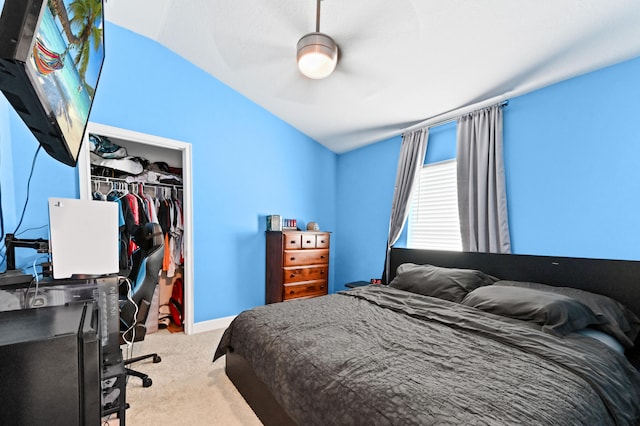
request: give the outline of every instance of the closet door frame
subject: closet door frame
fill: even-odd
[[[184,330],[185,334],[194,334],[194,315],[193,311],[194,299],[193,236],[192,164],[192,144],[175,140],[92,122],[89,121],[79,156],[77,165],[80,197],[82,199],[91,199],[91,175],[88,134],[92,133],[123,140],[168,149],[181,151],[182,156],[183,180],[183,210],[184,232],[183,238],[184,268]]]

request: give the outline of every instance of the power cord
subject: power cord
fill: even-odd
[[[32,266],[35,284],[35,290],[30,302],[30,307],[32,308],[37,298],[39,289],[39,275],[42,274],[38,272],[36,268],[36,262],[38,259],[37,255],[34,259]],[[47,258],[49,261],[48,254],[46,254]],[[41,262],[39,266],[43,266]]]
[[[30,189],[30,185],[34,170],[37,157],[43,145],[39,145],[35,153],[32,161],[31,168],[27,184],[26,195],[25,203],[24,204],[19,222],[15,229],[14,234],[16,234],[22,223],[25,214],[29,199]]]
[[[37,296],[39,288],[39,280],[38,275],[39,275],[36,269],[36,262],[37,258],[34,258],[33,265],[33,271],[35,282],[35,291],[32,298],[31,299],[30,308],[32,308]]]
[[[42,263],[36,266],[36,262],[39,260],[38,255],[36,255],[31,266],[33,270],[33,277],[29,285],[24,291],[24,306],[29,308],[33,308],[34,301],[36,300],[39,290],[39,277],[40,273],[36,270],[37,266],[42,266]],[[33,294],[29,300],[29,295],[31,291],[33,283],[35,282],[35,289]],[[39,256],[45,255],[46,254],[40,254]]]
[[[131,280],[127,277],[118,277],[125,281],[127,285],[127,300],[133,305],[135,309],[133,317],[134,319],[133,323],[122,333],[123,340],[127,346],[127,348],[132,350],[133,343],[135,340],[135,332],[136,320],[138,313],[138,307],[131,297],[132,293],[132,284]],[[127,340],[126,336],[131,331],[131,341]]]
[[[40,225],[42,226],[28,228],[19,232],[13,235],[17,237],[23,234],[29,231],[43,229],[43,228],[47,228],[50,226],[47,224],[43,225]]]
[[[15,229],[14,234],[16,234],[21,225],[23,221],[26,210],[28,204],[30,191],[30,185],[34,170],[38,154],[43,146],[39,144],[32,160],[31,168],[27,184],[26,193],[26,197],[19,222]],[[1,193],[2,193],[0,186],[0,225],[1,237],[0,241],[4,240],[5,236],[4,218],[3,214]],[[4,263],[6,259],[6,250],[1,256],[0,263]],[[32,229],[40,229],[38,228],[29,228]]]

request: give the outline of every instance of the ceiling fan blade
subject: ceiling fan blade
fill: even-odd
[[[291,66],[274,85],[271,89],[275,95],[282,99],[292,102],[303,104],[312,104],[320,101],[324,98],[330,96],[330,91],[327,84],[328,79],[322,80],[312,80],[302,75],[298,70],[294,61]]]
[[[296,43],[300,37],[311,30],[310,25],[306,22],[309,17],[304,2],[257,2],[249,0],[235,0],[231,2],[212,1],[210,15],[214,19],[209,25],[211,41],[216,47],[220,55],[232,69],[242,69],[246,67],[259,67],[265,65],[272,67],[290,60],[295,64]]]
[[[333,35],[337,38],[344,38],[348,40],[371,40],[376,39],[379,43],[388,40],[393,43],[394,34],[419,34],[419,23],[415,9],[411,1],[407,0],[396,0],[392,2],[385,0],[368,0],[363,7],[351,2],[325,1],[323,6],[322,31]]]
[[[263,42],[269,39],[280,40],[279,34],[289,34],[299,38],[303,33],[311,31],[313,27],[309,26],[307,22],[308,14],[303,2],[257,2],[253,0],[235,0],[231,1],[217,1],[211,2],[211,12],[208,16],[213,16],[213,20],[210,24],[211,30],[215,33],[221,32],[225,34],[246,32],[254,33],[261,37]]]

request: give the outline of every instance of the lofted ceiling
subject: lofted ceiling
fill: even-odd
[[[300,74],[296,66],[296,42],[305,34],[315,30],[316,0],[109,0],[104,3],[106,20],[155,40],[333,151],[341,153],[400,134],[412,126],[488,100],[504,100],[600,68],[640,56],[640,0],[322,0],[320,30],[333,38],[339,46],[339,61],[335,73],[325,80],[310,80]]]

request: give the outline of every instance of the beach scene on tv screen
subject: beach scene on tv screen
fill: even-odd
[[[36,36],[27,65],[29,74],[48,115],[56,120],[72,153],[77,154],[88,118],[104,56],[103,31],[103,13],[101,0],[48,0],[41,17],[41,21],[36,31]]]

